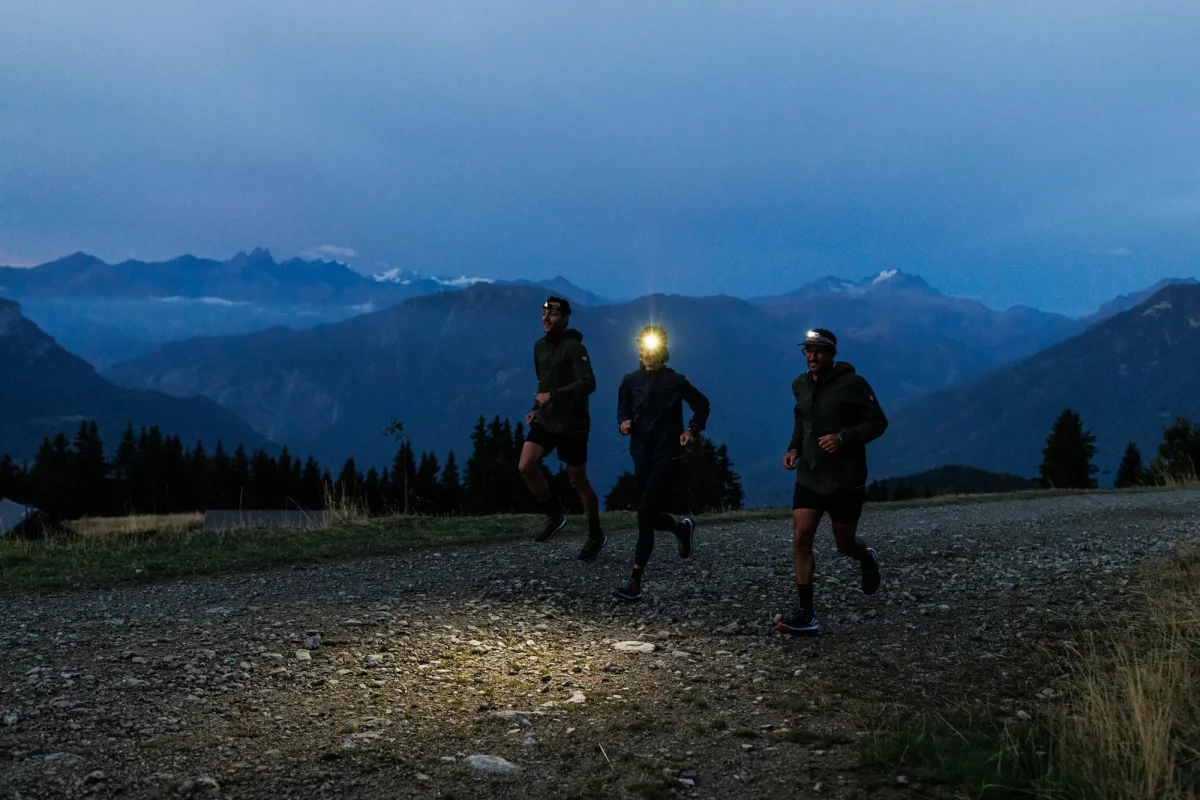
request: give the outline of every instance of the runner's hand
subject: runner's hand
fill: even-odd
[[[794,470],[799,459],[798,453],[796,451],[792,450],[785,455],[783,459],[783,465],[786,470]]]
[[[681,435],[680,439],[680,443],[682,447],[687,447],[694,441],[694,437],[690,430],[685,430]]]
[[[836,452],[841,446],[842,442],[840,436],[836,434],[828,434],[818,438],[818,443],[822,449],[831,454]]]
[[[525,422],[527,426],[532,425],[535,417],[535,412],[531,411],[525,415]]]
[[[550,393],[536,393],[534,397],[536,405],[540,408],[550,401]]]
[[[623,435],[630,435],[632,427],[632,420],[624,420],[620,425],[619,431]]]

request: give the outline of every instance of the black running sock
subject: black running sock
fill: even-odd
[[[644,572],[644,567],[634,567],[632,571],[631,576],[632,580],[637,583],[640,583],[642,576]]]
[[[797,584],[796,586],[800,603],[800,608],[803,614],[809,618],[814,617],[814,607],[813,588],[812,584]]]
[[[561,502],[557,495],[552,493],[549,499],[543,505],[546,515],[552,519],[556,519],[562,515],[562,507]]]
[[[602,534],[602,532],[599,515],[597,515],[588,517],[589,536],[592,538],[599,538]]]

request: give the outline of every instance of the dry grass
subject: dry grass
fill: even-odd
[[[1195,800],[1200,794],[1200,552],[1183,550],[1141,572],[1138,593],[1113,605],[1110,623],[1092,636],[1071,660],[1062,703],[1021,724],[997,708],[911,709],[862,741],[862,766],[875,787],[888,786],[900,766],[929,786],[953,787],[955,798],[1052,798],[1066,800]]]
[[[203,514],[198,512],[170,515],[133,515],[110,517],[91,517],[78,519],[69,523],[69,527],[82,536],[89,537],[107,537],[152,532],[183,533],[201,529],[203,522]]]
[[[1146,613],[1118,628],[1106,642],[1091,644],[1068,699],[1061,740],[1062,758],[1091,780],[1093,797],[1195,799],[1200,788],[1200,559],[1194,551],[1177,553],[1167,564],[1146,577],[1144,592]]]

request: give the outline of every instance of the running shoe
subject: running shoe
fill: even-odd
[[[875,593],[880,586],[881,578],[877,554],[874,548],[868,548],[867,551],[870,557],[870,563],[863,562],[862,581],[862,589],[864,593],[870,595]]]
[[[678,554],[680,558],[685,559],[689,558],[692,552],[693,536],[695,526],[693,520],[686,518],[679,523],[679,532],[676,534],[678,542]]]
[[[578,560],[589,561],[594,560],[607,542],[607,537],[602,534],[597,535],[589,535],[584,544],[578,556]]]
[[[621,599],[628,601],[633,601],[640,600],[642,596],[640,581],[636,581],[631,578],[626,578],[619,586],[612,590],[612,594]]]
[[[815,617],[799,612],[793,616],[777,623],[777,629],[783,633],[791,635],[816,635],[819,631],[819,624]]]
[[[567,518],[561,513],[556,515],[547,517],[541,532],[533,540],[540,543],[549,541],[551,539],[565,528],[567,524]]]

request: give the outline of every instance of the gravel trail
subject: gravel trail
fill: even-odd
[[[692,560],[678,560],[671,536],[660,535],[639,605],[619,605],[607,593],[627,573],[636,533],[615,530],[597,563],[576,561],[580,538],[564,534],[545,546],[528,541],[112,590],[0,596],[0,797],[547,797],[848,797],[856,790],[855,740],[885,708],[989,703],[1019,721],[1056,697],[1054,655],[1094,619],[1126,610],[1129,567],[1200,539],[1200,491],[1091,495],[867,511],[861,531],[879,552],[885,582],[876,596],[861,594],[856,564],[835,554],[827,522],[818,535],[816,604],[824,632],[818,639],[782,639],[772,623],[793,604],[789,521],[699,527]]]

